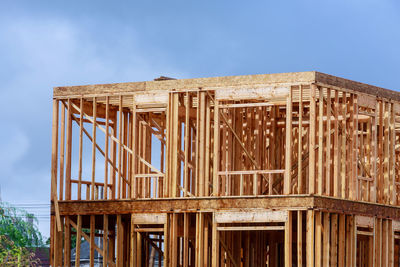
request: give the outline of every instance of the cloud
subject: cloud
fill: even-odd
[[[150,56],[146,54],[146,48],[138,45],[134,29],[121,25],[103,29],[103,36],[96,29],[97,25],[91,21],[73,21],[60,17],[17,16],[0,18],[0,57],[2,61],[0,68],[0,79],[2,83],[0,90],[0,98],[5,100],[0,107],[0,119],[2,123],[0,135],[0,182],[4,200],[12,203],[31,202],[49,203],[50,186],[52,89],[55,86],[145,80],[161,75],[183,76],[183,73],[173,68],[171,64],[162,61],[162,57]],[[44,235],[49,236],[48,222],[41,222],[40,228]],[[103,176],[100,167],[99,176]]]
[[[8,175],[12,175],[14,169],[17,168],[16,163],[27,153],[29,146],[29,140],[26,134],[20,129],[15,126],[11,125],[2,125],[3,129],[7,129],[7,132],[4,131],[0,131],[0,166],[1,164],[0,173],[0,177],[5,177]]]

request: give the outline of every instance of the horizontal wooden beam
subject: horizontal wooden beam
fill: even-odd
[[[303,209],[312,208],[313,197],[305,196],[285,196],[263,197],[224,197],[218,198],[214,197],[194,198],[179,198],[157,199],[123,200],[115,200],[73,201],[59,201],[61,215],[96,214],[120,214],[145,213],[186,212],[206,211],[236,209],[262,209],[266,210],[276,208],[290,208]]]
[[[136,232],[148,232],[153,233],[164,232],[164,228],[137,228],[133,230]]]
[[[309,209],[366,216],[375,216],[383,218],[388,218],[400,220],[400,207],[378,204],[357,201],[345,200],[331,197],[308,195],[291,195],[287,196],[270,196],[254,197],[250,196],[240,197],[223,197],[185,198],[152,199],[134,200],[104,200],[82,201],[59,201],[60,215],[120,214],[143,213],[158,213],[210,211],[248,211],[253,209],[258,211],[277,210],[304,210]],[[54,203],[51,207],[52,216],[55,212]]]
[[[244,223],[267,222],[286,222],[288,217],[288,213],[286,210],[272,211],[268,210],[264,211],[260,211],[223,211],[215,213],[215,219],[216,223]]]
[[[217,227],[217,231],[271,231],[284,230],[285,227],[283,226],[234,226],[228,227],[228,226],[226,227]]]

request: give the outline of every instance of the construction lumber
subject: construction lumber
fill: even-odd
[[[289,73],[188,79],[157,79],[153,81],[64,87],[55,87],[53,93],[51,180],[51,261],[54,266],[84,265],[82,241],[89,244],[88,265],[117,266],[358,266],[397,266],[400,261],[400,93],[318,72]],[[71,243],[75,235],[76,256],[71,258]]]

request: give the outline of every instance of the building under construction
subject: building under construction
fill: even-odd
[[[90,243],[90,265],[115,266],[230,266],[399,266],[400,260],[400,93],[316,72],[289,73],[174,80],[163,76],[153,81],[64,87],[54,87],[52,136],[51,225],[51,257],[53,266],[80,266],[81,242]],[[71,256],[72,247],[76,247],[75,256]]]

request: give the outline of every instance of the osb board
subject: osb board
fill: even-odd
[[[215,221],[218,223],[246,223],[267,222],[286,222],[288,218],[288,211],[286,210],[275,211],[269,210],[251,210],[249,211],[223,211],[215,212]]]
[[[366,216],[362,216],[356,215],[358,216],[355,216],[356,221],[356,225],[359,226],[364,227],[373,228],[374,224],[374,217]]]
[[[260,85],[303,84],[316,83],[322,86],[332,86],[352,91],[360,92],[392,100],[400,101],[400,93],[395,91],[342,78],[318,72],[313,71],[311,72],[301,72],[287,73],[231,76],[204,78],[185,79],[154,81],[134,82],[105,84],[85,85],[79,86],[55,87],[53,93],[55,97],[82,96],[94,95],[117,94],[129,93],[137,91],[170,90],[188,90],[201,88],[210,89],[217,89],[227,87],[243,87],[256,85]]]
[[[135,224],[164,224],[167,222],[167,218],[166,214],[154,213],[138,213],[136,214],[132,214],[132,218]]]
[[[185,90],[202,88],[239,86],[271,84],[292,83],[309,83],[314,81],[314,72],[298,72],[296,73],[266,74],[255,75],[233,76],[216,77],[206,78],[182,79],[174,80],[135,82],[108,84],[87,85],[79,86],[57,87],[54,88],[54,97],[86,95],[95,94],[108,94],[125,93],[137,91],[158,90]]]

